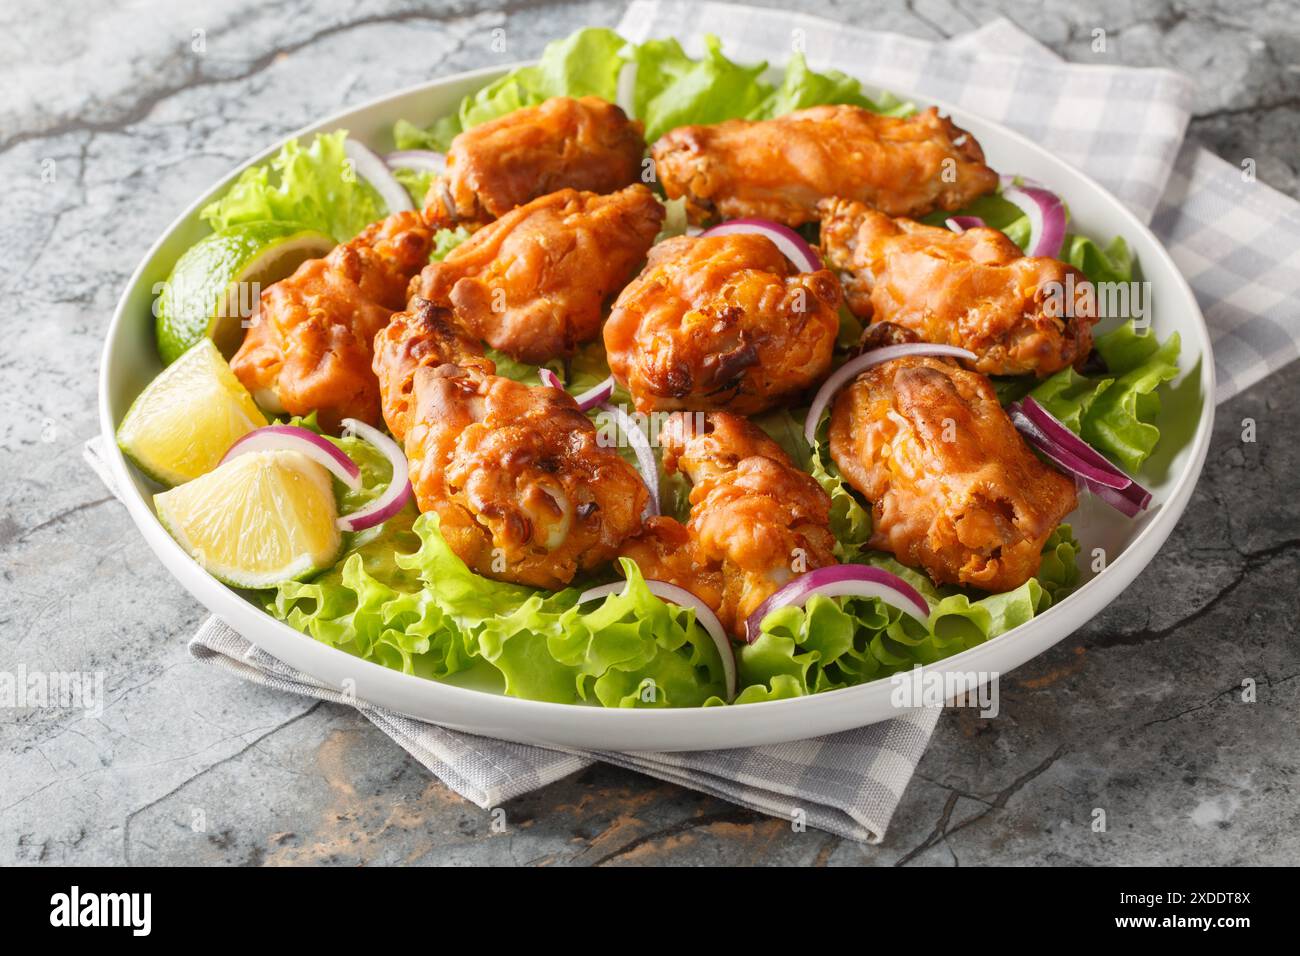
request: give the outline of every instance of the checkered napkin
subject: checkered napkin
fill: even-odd
[[[1195,290],[1214,335],[1220,401],[1296,357],[1300,330],[1300,206],[1260,183],[1243,183],[1240,170],[1183,141],[1190,103],[1190,82],[1171,71],[1066,64],[1005,20],[942,44],[867,31],[812,17],[731,5],[635,2],[617,29],[631,40],[673,35],[693,43],[705,32],[725,37],[726,50],[734,59],[784,62],[798,31],[813,68],[837,68],[885,89],[893,87],[947,100],[1021,130],[1058,155],[1087,171],[1154,225]],[[354,706],[450,787],[485,809],[552,782],[598,761],[613,763],[769,813],[792,818],[800,810],[809,824],[853,840],[879,842],[938,721],[938,709],[919,709],[880,724],[827,737],[764,747],[692,753],[582,753],[510,743],[445,729],[363,703],[351,701],[261,651],[216,618],[208,619],[189,644],[195,657],[266,686]],[[112,489],[96,438],[86,445],[86,458]]]

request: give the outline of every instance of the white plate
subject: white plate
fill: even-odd
[[[116,427],[132,401],[161,368],[155,348],[151,308],[155,283],[165,280],[176,258],[207,231],[196,213],[239,175],[237,169],[186,210],[153,246],[131,278],[110,325],[101,363],[100,416],[110,465],[130,515],[163,564],[191,594],[247,638],[288,664],[333,686],[352,688],[361,699],[444,725],[510,740],[604,750],[697,750],[766,744],[841,731],[897,716],[888,680],[802,698],[735,707],[669,710],[608,709],[527,701],[433,682],[362,661],[280,623],[208,575],[169,536],[154,516],[150,498],[157,489],[123,459],[114,442]],[[1191,290],[1153,234],[1101,186],[1013,131],[936,101],[935,105],[979,139],[993,168],[1050,184],[1068,203],[1076,230],[1104,241],[1118,234],[1127,239],[1153,292],[1155,331],[1162,339],[1177,330],[1182,338],[1181,377],[1167,394],[1166,407],[1176,412],[1142,478],[1155,495],[1152,509],[1132,522],[1087,496],[1071,519],[1083,548],[1080,568],[1087,582],[1061,603],[1017,629],[925,669],[929,672],[1005,673],[1050,648],[1107,606],[1155,556],[1185,508],[1205,459],[1213,420],[1213,365],[1207,329]],[[461,74],[417,87],[335,115],[293,134],[299,137],[342,127],[376,148],[391,148],[390,128],[400,117],[424,124],[453,111],[462,97],[501,75],[503,68]],[[1100,575],[1091,572],[1095,548],[1103,549],[1107,563]],[[263,162],[280,149],[278,143],[244,165]],[[897,94],[918,103],[934,102],[899,90]]]

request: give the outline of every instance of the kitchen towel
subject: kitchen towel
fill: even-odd
[[[597,761],[609,762],[723,798],[763,812],[863,842],[879,842],[941,714],[940,708],[917,708],[887,722],[826,737],[771,746],[690,753],[582,753],[514,743],[451,730],[356,700],[295,670],[254,645],[214,615],[206,620],[189,644],[193,657],[270,688],[357,707],[365,716],[456,792],[486,810],[571,774]],[[83,448],[86,461],[115,495],[119,493],[105,457],[102,437],[94,437]]]
[[[1129,205],[1162,238],[1196,292],[1214,337],[1220,402],[1296,357],[1300,328],[1300,206],[1183,138],[1190,110],[1191,81],[1170,71],[1065,63],[1005,19],[943,43],[871,31],[804,15],[725,4],[635,2],[617,29],[630,40],[676,35],[690,48],[704,33],[718,34],[732,58],[782,63],[797,45],[816,69],[837,68],[877,86],[943,99],[1018,129],[1096,178]],[[189,645],[195,657],[267,686],[354,706],[450,787],[485,809],[569,775],[599,759],[860,841],[879,842],[938,720],[938,709],[919,709],[882,724],[823,738],[765,747],[681,754],[578,753],[510,743],[441,728],[351,699],[295,671],[254,646],[218,619],[210,618]],[[95,438],[86,447],[86,458],[113,488]]]

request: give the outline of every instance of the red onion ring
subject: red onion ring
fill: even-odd
[[[626,436],[638,461],[639,470],[649,493],[649,499],[646,509],[647,517],[661,514],[658,475],[658,464],[647,438],[634,419],[627,415],[622,408],[605,402],[602,407],[614,415],[619,428]]]
[[[288,425],[272,425],[256,429],[242,436],[231,445],[221,460],[222,465],[244,454],[273,450],[290,450],[299,452],[322,466],[351,490],[357,490],[362,486],[360,469],[350,457],[328,439],[306,428]]]
[[[950,230],[959,235],[963,234],[966,230],[974,228],[982,228],[986,227],[986,223],[980,217],[972,216],[955,216],[945,219],[945,224]]]
[[[595,386],[573,397],[580,410],[585,412],[605,402],[612,396],[615,384],[612,374]],[[539,367],[539,377],[544,385],[564,392],[564,386],[557,375],[548,368]]]
[[[645,579],[645,583],[652,594],[671,603],[694,610],[697,621],[713,640],[721,658],[727,691],[726,701],[734,700],[737,690],[737,667],[735,653],[730,640],[714,610],[694,593],[677,585],[655,579]],[[579,605],[626,590],[626,582],[613,582],[584,591],[576,600]]]
[[[628,118],[635,118],[635,96],[638,73],[638,61],[633,57],[622,64],[616,82],[616,89],[615,102]]]
[[[1072,431],[1030,395],[1007,407],[1008,413],[1014,425],[1036,448],[1074,478],[1079,485],[1130,517],[1147,508],[1152,498],[1149,492]]]
[[[355,435],[370,444],[382,453],[392,465],[392,477],[385,491],[378,497],[361,508],[338,519],[338,526],[345,531],[360,531],[382,523],[399,513],[410,499],[413,493],[409,479],[409,467],[404,453],[394,440],[377,429],[363,422],[350,418],[341,420],[345,434]]]
[[[821,386],[814,397],[804,427],[805,438],[810,446],[814,446],[817,428],[823,413],[836,393],[864,370],[879,364],[899,358],[910,356],[954,357],[973,361],[978,358],[973,352],[953,346],[927,343],[908,343],[881,347],[867,352],[847,362],[834,372]]]
[[[823,268],[822,262],[816,251],[796,231],[776,222],[755,218],[741,218],[727,221],[702,231],[699,235],[705,237],[738,234],[756,234],[766,236],[795,266],[801,272],[815,272]]]
[[[830,597],[850,596],[878,598],[923,624],[927,624],[930,614],[928,602],[914,587],[898,576],[879,568],[865,565],[843,564],[816,569],[794,579],[767,598],[746,620],[746,642],[752,644],[760,637],[762,620],[772,612],[786,606],[802,606],[815,594]]]
[[[1030,235],[1026,250],[1026,255],[1056,258],[1060,254],[1066,233],[1067,216],[1064,204],[1056,194],[1037,186],[1021,185],[1010,185],[1003,188],[1001,196],[1019,208],[1028,216],[1030,224]]]
[[[410,211],[415,208],[406,189],[393,175],[390,169],[379,155],[361,143],[349,137],[344,141],[344,148],[347,155],[352,161],[356,173],[374,188],[386,205],[390,214],[405,211]]]
[[[446,155],[430,150],[399,150],[387,154],[384,158],[385,164],[391,169],[407,169],[438,174],[443,174],[446,170]]]

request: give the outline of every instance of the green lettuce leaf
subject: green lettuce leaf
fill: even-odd
[[[1161,409],[1158,387],[1177,377],[1180,339],[1176,332],[1160,344],[1152,333],[1140,331],[1132,320],[1097,338],[1094,346],[1108,369],[1105,375],[1085,376],[1068,367],[1043,381],[1029,393],[1045,408],[1088,443],[1131,472],[1137,470],[1156,447],[1161,432],[1155,423]]]
[[[433,247],[430,254],[430,261],[441,261],[446,258],[448,254],[470,237],[470,233],[466,227],[458,226],[454,229],[444,228],[437,231],[433,238]]]
[[[427,193],[436,175],[434,172],[404,168],[393,169],[393,176],[408,192],[416,208],[423,207]]]
[[[625,60],[624,49],[629,45],[617,34],[605,28],[587,28],[547,45],[537,64],[516,69],[461,101],[457,114],[441,118],[431,126],[423,129],[405,120],[399,121],[394,128],[394,139],[399,149],[429,149],[446,152],[456,135],[468,128],[524,107],[536,105],[553,96],[564,95],[576,97],[594,95],[612,102],[616,96],[618,75]]]
[[[383,217],[387,209],[375,190],[357,176],[344,150],[347,130],[318,135],[306,149],[296,140],[288,142],[268,164],[247,168],[224,195],[205,206],[199,215],[216,231],[236,224],[268,220],[300,223],[328,234],[341,242],[350,239],[369,224]]]
[[[767,64],[739,65],[723,55],[718,37],[706,35],[704,56],[691,58],[675,39],[657,39],[638,44],[629,43],[607,28],[588,28],[547,46],[537,64],[516,69],[463,100],[456,113],[424,129],[404,120],[396,124],[393,135],[398,148],[446,151],[455,135],[473,126],[558,95],[574,96],[593,95],[615,102],[620,74],[625,63],[636,62],[636,80],[632,95],[633,114],[644,122],[647,142],[652,142],[677,125],[713,123],[732,118],[770,118],[798,109],[829,103],[849,103],[892,115],[908,115],[914,107],[887,95],[875,101],[865,95],[858,81],[838,71],[819,73],[809,69],[802,53],[795,53],[787,64],[781,83],[776,87],[759,79]]]
[[[837,70],[831,70],[823,74],[816,73],[809,68],[802,52],[795,52],[787,63],[781,84],[775,89],[747,116],[751,119],[769,119],[794,111],[825,104],[851,104],[877,112],[895,116],[906,116],[915,111],[914,105],[900,100],[890,94],[883,94],[880,99],[873,100],[864,95],[859,81]]]
[[[924,627],[878,599],[830,599],[816,595],[802,608],[788,607],[769,614],[763,623],[761,636],[752,644],[739,647],[737,655],[741,689],[737,704],[807,695],[868,682],[951,656],[1019,626],[1060,600],[1078,583],[1077,555],[1079,548],[1068,525],[1061,525],[1045,543],[1040,574],[1015,590],[975,599],[953,588],[936,588],[928,578],[877,552],[866,555],[859,560],[895,573],[915,586],[931,605],[931,616]]]
[[[385,666],[441,680],[477,671],[509,695],[536,700],[624,707],[700,706],[721,702],[725,690],[721,660],[714,642],[694,621],[694,611],[665,603],[650,593],[634,563],[624,561],[625,589],[599,602],[577,607],[575,589],[549,594],[484,578],[470,571],[438,534],[436,515],[406,512],[386,524],[381,534],[351,550],[338,566],[311,582],[281,583],[265,602],[270,613],[316,639]]]

